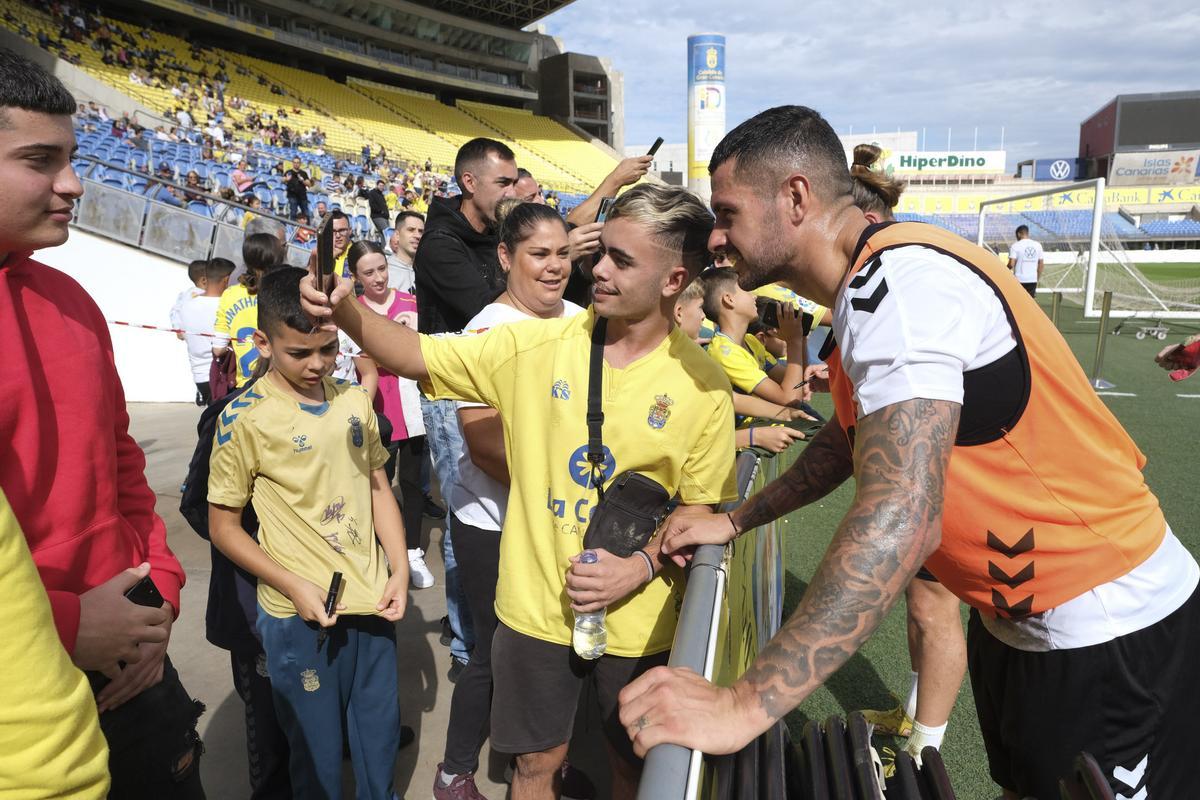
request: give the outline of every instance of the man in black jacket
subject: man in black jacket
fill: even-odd
[[[414,262],[419,331],[423,333],[442,333],[462,330],[466,323],[503,291],[503,276],[498,262],[496,233],[492,230],[498,201],[514,196],[517,168],[512,150],[501,142],[480,137],[464,144],[456,156],[455,177],[462,191],[461,197],[433,200]],[[458,458],[463,448],[454,401],[432,401],[422,398],[422,408],[428,443],[444,501],[447,488],[457,481]],[[465,596],[459,584],[451,537],[453,510],[448,508],[443,543],[449,625],[452,632],[451,652],[454,662],[449,673],[453,681],[466,664],[473,641]]]
[[[389,211],[384,191],[387,184],[381,179],[376,181],[375,188],[365,191],[359,190],[358,196],[368,199],[371,220],[379,233],[381,242],[386,241],[388,237],[386,233],[389,221]]]

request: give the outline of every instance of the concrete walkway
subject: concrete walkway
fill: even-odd
[[[250,797],[245,746],[244,706],[233,690],[228,653],[209,644],[203,632],[210,570],[209,545],[193,532],[178,512],[181,483],[195,445],[198,408],[182,404],[130,404],[131,431],[147,456],[147,478],[158,499],[157,510],[166,523],[169,544],[188,574],[181,601],[182,612],[173,629],[169,653],[188,691],[208,706],[198,726],[207,750],[200,766],[207,795],[215,800],[237,800]],[[406,617],[397,625],[402,722],[416,731],[416,742],[400,752],[396,768],[396,791],[401,798],[430,798],[436,765],[442,758],[453,685],[445,678],[451,662],[448,648],[439,645],[440,619],[446,613],[440,552],[442,527],[428,519],[423,534],[429,566],[439,582],[431,589],[411,591]],[[600,789],[596,797],[607,797],[607,766],[598,746],[599,714],[581,708],[571,754],[572,762],[584,769]],[[507,787],[503,782],[508,757],[485,751],[477,781],[480,791],[491,800],[506,798]],[[345,764],[346,797],[353,797],[349,762]]]

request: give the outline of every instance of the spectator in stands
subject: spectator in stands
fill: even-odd
[[[144,478],[145,456],[128,431],[129,418],[104,316],[88,293],[71,278],[32,259],[31,252],[65,243],[73,205],[83,190],[72,168],[74,98],[54,76],[8,50],[0,50],[0,184],[5,187],[5,212],[0,218],[0,334],[4,344],[0,416],[0,488],[12,510],[3,526],[7,536],[20,526],[40,575],[63,648],[89,679],[108,743],[112,798],[203,798],[198,762],[202,748],[194,727],[199,713],[166,654],[185,575],[167,544],[165,524],[155,513],[155,496]],[[45,658],[26,671],[6,660],[5,690],[17,688],[38,701],[36,712],[6,692],[0,710],[5,773],[14,759],[25,771],[3,776],[7,793],[29,796],[97,796],[102,789],[90,712],[84,712],[58,664]],[[165,601],[158,608],[135,604],[123,595],[148,575]],[[26,578],[18,565],[5,561],[5,584]],[[15,605],[5,615],[25,626],[38,624]],[[74,745],[61,734],[78,728],[82,741]],[[63,715],[55,722],[44,717],[51,710]]]
[[[420,589],[433,587],[435,580],[424,560],[424,552],[421,546],[422,521],[425,500],[421,485],[421,469],[425,456],[425,440],[419,393],[416,383],[379,367],[378,372],[378,389],[373,402],[376,411],[384,415],[390,424],[390,436],[385,444],[389,459],[384,467],[389,483],[397,479],[401,492],[401,503],[406,535],[410,580],[413,587]],[[374,242],[361,241],[353,244],[348,250],[347,265],[353,278],[365,289],[359,300],[373,311],[416,330],[417,319],[415,296],[389,287],[387,265],[382,246]]]
[[[202,261],[205,271],[203,293],[188,298],[182,305],[179,315],[179,326],[185,333],[190,368],[197,387],[196,405],[206,407],[211,401],[209,379],[213,354],[212,349],[215,333],[215,321],[218,307],[222,295],[227,288],[235,265],[227,259],[217,258],[210,261]]]
[[[305,245],[314,240],[316,235],[315,232],[308,227],[310,223],[306,214],[302,212],[297,215],[296,221],[297,225],[293,237],[293,241],[301,245]]]
[[[991,774],[1006,798],[1055,796],[1081,749],[1093,753],[1113,789],[1152,797],[1195,797],[1200,786],[1187,733],[1200,713],[1192,666],[1200,656],[1200,566],[1172,532],[1142,473],[1146,458],[1091,388],[1061,334],[991,253],[933,225],[903,223],[873,227],[855,204],[843,146],[830,125],[812,109],[787,105],[763,112],[733,129],[715,149],[710,165],[716,225],[709,246],[735,252],[739,279],[748,287],[780,280],[836,312],[828,360],[835,415],[787,472],[720,521],[675,516],[664,526],[662,549],[680,559],[693,544],[718,544],[817,500],[853,475],[856,494],[797,610],[733,687],[717,688],[692,672],[663,669],[646,675],[622,693],[621,719],[639,752],[665,741],[713,753],[734,752],[782,718],[846,662],[873,633],[924,561],[945,586],[973,607],[968,636],[969,670]]]
[[[257,217],[255,211],[261,208],[262,204],[261,199],[257,196],[252,194],[245,197],[245,203],[250,209],[243,213],[241,221],[243,228],[247,227],[250,222]]]
[[[605,228],[606,255],[597,266],[594,313],[507,325],[474,337],[421,337],[355,307],[346,281],[328,298],[336,321],[381,365],[419,381],[432,395],[489,404],[500,412],[507,441],[522,444],[506,454],[511,482],[502,538],[495,609],[498,621],[491,656],[494,685],[491,738],[494,748],[517,754],[512,790],[514,800],[555,796],[584,679],[594,676],[608,746],[614,798],[633,798],[641,767],[616,719],[617,691],[637,675],[668,660],[683,579],[674,565],[662,580],[656,540],[626,559],[597,548],[598,563],[586,564],[578,560],[590,507],[596,500],[595,478],[608,480],[616,470],[639,472],[657,482],[699,518],[711,516],[711,505],[731,500],[736,494],[729,385],[719,369],[673,326],[675,298],[707,263],[712,216],[694,196],[680,188],[646,185],[627,192],[616,202]],[[580,476],[577,468],[588,439],[585,417],[591,339],[599,319],[610,380],[620,371],[620,389],[603,392],[604,445],[615,466]],[[571,656],[571,613],[597,611],[607,607],[607,653],[587,664]],[[325,319],[331,311],[312,282],[306,282],[307,311]],[[560,246],[553,261],[567,256]]]
[[[369,206],[369,214],[372,224],[376,227],[381,242],[388,238],[386,232],[388,226],[389,208],[384,194],[386,183],[381,179],[376,181],[374,187],[368,190],[360,186],[357,196],[368,200]]]
[[[207,206],[207,199],[204,195],[205,191],[205,187],[201,185],[199,174],[194,170],[189,170],[185,178],[184,191],[183,190],[184,199],[190,202],[204,202]]]
[[[422,333],[442,333],[459,330],[501,292],[503,277],[499,267],[496,236],[493,230],[495,207],[500,200],[512,197],[517,168],[513,151],[501,142],[479,137],[464,144],[456,155],[455,174],[462,191],[461,197],[433,203],[414,263],[419,326]],[[457,455],[463,447],[453,400],[434,401],[422,398],[427,439],[439,484],[444,489],[457,481]],[[452,668],[455,679],[465,667],[473,641],[469,625],[469,611],[458,579],[453,550],[453,508],[447,516],[443,541],[448,616],[453,635],[451,650],[454,661]]]
[[[243,387],[252,376],[258,359],[258,354],[251,336],[257,328],[257,291],[263,276],[276,267],[285,263],[286,250],[277,237],[268,233],[255,233],[245,237],[242,247],[242,258],[245,269],[237,284],[229,287],[221,296],[216,315],[214,328],[216,335],[212,341],[212,353],[219,358],[232,349],[235,366],[235,387]]]
[[[295,219],[299,211],[303,211],[307,217],[309,213],[307,189],[314,184],[308,172],[302,168],[300,158],[296,157],[292,161],[290,168],[284,174],[286,194],[288,205],[288,217]]]
[[[489,732],[492,692],[491,642],[498,623],[494,609],[500,557],[500,534],[504,520],[510,482],[500,417],[496,410],[483,405],[458,402],[458,416],[465,446],[458,456],[459,480],[447,490],[448,501],[454,509],[456,549],[461,581],[469,603],[476,641],[467,666],[454,689],[447,726],[445,755],[434,782],[433,800],[456,800],[480,797],[474,782],[480,751]],[[500,265],[507,278],[505,292],[467,323],[467,331],[484,331],[511,322],[535,318],[550,319],[575,316],[584,310],[561,299],[570,269],[566,225],[555,212],[513,199],[500,202],[497,212]]]
[[[412,211],[406,210],[397,214],[389,244],[392,253],[388,257],[389,287],[403,291],[413,290],[414,276],[413,265],[416,253],[425,228],[424,216]]]
[[[245,195],[251,188],[255,182],[255,177],[247,171],[250,167],[244,159],[237,163],[235,170],[230,173],[230,180],[239,195]]]
[[[1040,243],[1030,238],[1028,226],[1023,224],[1017,227],[1015,234],[1017,240],[1010,249],[1008,267],[1028,293],[1036,299],[1037,284],[1041,277],[1044,267],[1043,249]]]
[[[312,225],[318,229],[321,223],[328,214],[328,205],[324,200],[316,202],[314,213],[312,219]]]
[[[540,186],[529,171],[523,168],[518,168],[518,179],[514,189],[514,197],[524,202],[543,204],[545,203],[545,199],[542,194]]]
[[[192,116],[187,109],[181,107],[176,110],[175,115],[181,129],[188,130],[192,128],[194,124]]]

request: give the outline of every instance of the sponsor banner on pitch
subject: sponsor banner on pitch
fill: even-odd
[[[1197,183],[1197,168],[1200,163],[1200,150],[1175,150],[1137,153],[1118,153],[1113,156],[1110,170],[1109,183],[1114,186],[1151,185],[1185,185]]]
[[[886,172],[898,175],[974,174],[1004,174],[1006,165],[1006,151],[886,151],[883,155],[883,167]]]

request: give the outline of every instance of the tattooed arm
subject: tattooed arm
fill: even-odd
[[[835,418],[823,426],[792,466],[779,477],[747,500],[729,516],[725,514],[698,517],[678,514],[672,516],[665,525],[662,537],[662,551],[682,566],[698,544],[725,544],[740,533],[765,524],[827,495],[852,475],[853,459],[845,433]]]
[[[937,547],[940,537],[945,474],[958,425],[960,406],[951,402],[914,399],[885,407],[859,421],[854,457],[857,493],[797,610],[733,687],[721,690],[690,671],[659,668],[648,672],[621,692],[621,716],[639,755],[664,740],[711,753],[735,752],[795,707],[863,645],[898,598],[923,561]]]

